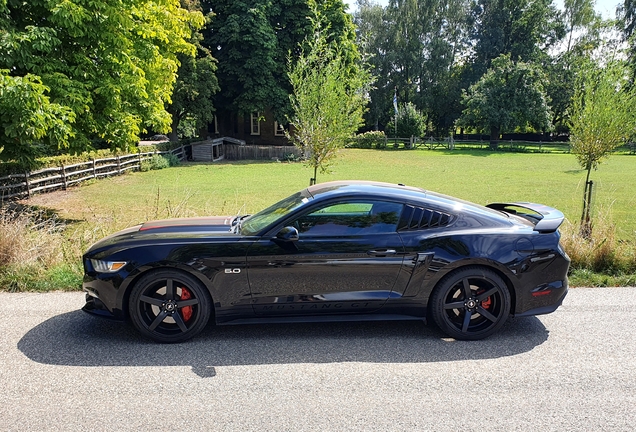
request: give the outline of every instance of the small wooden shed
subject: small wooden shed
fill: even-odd
[[[195,161],[205,161],[207,162],[223,160],[225,156],[224,147],[225,140],[234,144],[246,145],[244,141],[231,138],[224,137],[198,142],[192,143],[192,159]]]

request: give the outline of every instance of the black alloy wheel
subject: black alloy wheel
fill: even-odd
[[[145,275],[136,283],[132,290],[129,301],[129,313],[132,323],[143,335],[161,343],[172,343],[181,342],[191,338],[204,329],[208,322],[211,314],[211,302],[209,294],[199,281],[190,275],[173,270],[160,270]]]
[[[510,312],[511,302],[511,297],[505,282],[494,271],[480,267],[468,267],[453,272],[440,281],[431,298],[430,307],[430,312],[434,321],[443,332],[452,337],[459,340],[477,340],[485,338],[496,332],[506,321]]]

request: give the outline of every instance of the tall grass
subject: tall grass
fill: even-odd
[[[572,285],[581,286],[636,285],[636,244],[632,241],[618,239],[616,225],[613,221],[610,209],[598,209],[594,221],[590,237],[582,236],[580,230],[580,225],[566,220],[560,229],[561,233],[561,244],[571,259],[570,277]]]
[[[21,205],[0,206],[0,291],[18,292],[29,291],[76,290],[81,287],[83,271],[81,256],[92,244],[105,236],[131,225],[128,221],[107,215],[94,214],[90,222],[64,220],[51,210]],[[192,193],[185,193],[181,196],[174,198],[163,196],[158,188],[151,204],[146,207],[147,213],[146,219],[158,219],[191,216],[188,210],[188,202],[192,197]]]
[[[77,289],[81,281],[81,270],[79,262],[75,259],[76,251],[80,244],[73,246],[74,240],[66,234],[66,224],[49,211],[18,206],[0,208],[0,289],[11,292],[37,290],[64,289],[68,290]]]
[[[27,266],[49,265],[61,259],[61,250],[56,247],[63,238],[64,225],[57,218],[52,217],[43,210],[36,210],[32,209],[28,211],[20,207],[4,208],[0,211],[0,267],[4,267],[18,263]]]

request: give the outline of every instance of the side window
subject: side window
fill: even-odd
[[[351,201],[332,204],[300,217],[294,224],[298,229],[301,236],[341,236],[362,235],[395,232],[403,208],[403,204],[378,201]]]
[[[443,227],[449,225],[455,218],[451,215],[440,211],[407,205],[403,213],[398,227],[398,231],[415,230]]]

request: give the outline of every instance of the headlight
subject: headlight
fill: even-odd
[[[95,271],[101,273],[114,273],[118,271],[124,267],[128,262],[114,261],[106,261],[91,259],[91,263]]]

